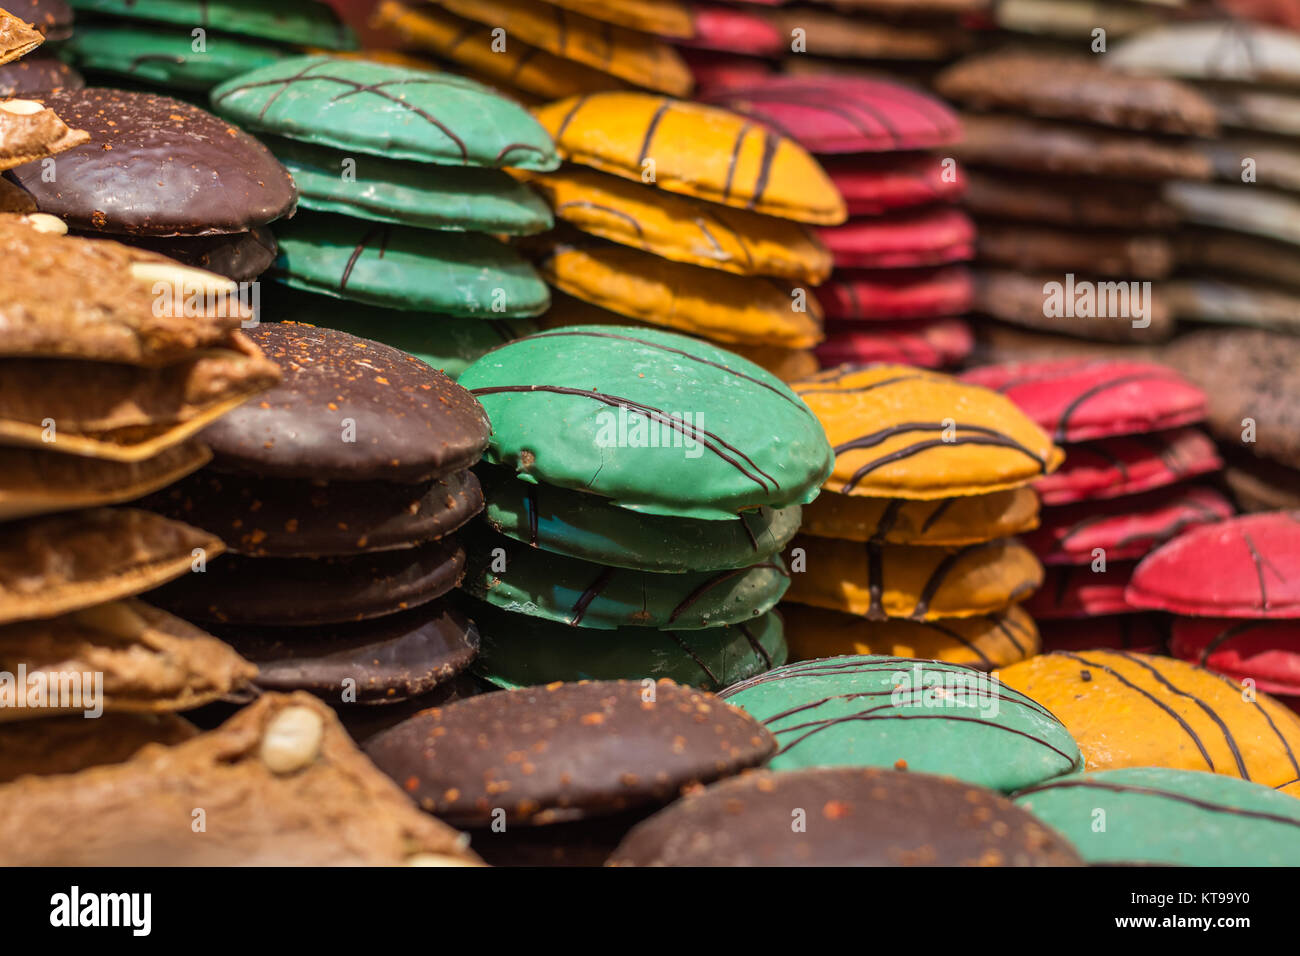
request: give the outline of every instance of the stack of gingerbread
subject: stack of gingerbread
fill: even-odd
[[[485,406],[494,430],[480,475],[487,503],[484,521],[466,535],[469,565],[464,587],[482,638],[476,672],[497,686],[514,687],[577,679],[661,679],[718,689],[784,662],[786,647],[782,620],[772,610],[790,583],[780,552],[799,528],[800,506],[815,496],[830,468],[830,449],[816,417],[781,381],[758,366],[708,343],[657,329],[600,324],[553,329],[504,345],[475,362],[459,380]]]
[[[878,365],[830,369],[794,384],[795,392],[818,414],[836,454],[834,469],[820,496],[805,508],[803,530],[785,554],[793,578],[784,607],[792,659],[811,659],[844,654],[876,654],[944,660],[992,671],[1037,653],[1040,644],[1033,620],[1021,605],[1041,583],[1044,571],[1032,552],[1013,536],[1037,527],[1038,502],[1028,483],[1055,470],[1063,456],[1046,433],[1006,397],[942,374],[906,366]]]
[[[844,199],[814,158],[790,137],[723,108],[636,92],[607,92],[553,102],[534,111],[568,164],[551,174],[527,174],[527,179],[548,198],[564,227],[534,244],[539,270],[564,295],[543,321],[548,325],[632,320],[670,328],[724,344],[788,380],[815,367],[809,349],[822,340],[821,310],[812,289],[829,274],[832,257],[810,226],[837,224],[845,219]]]
[[[171,578],[202,581],[225,547],[213,534],[137,507],[135,500],[192,472],[211,457],[194,435],[276,381],[278,371],[238,329],[247,313],[220,297],[216,307],[196,312],[168,305],[158,290],[176,288],[221,297],[233,283],[115,242],[69,237],[59,220],[46,214],[0,214],[0,357],[0,673],[0,723],[24,722],[6,735],[0,780],[26,773],[74,771],[90,764],[122,760],[147,742],[177,742],[195,730],[176,714],[240,690],[257,670],[222,641],[137,597]]]
[[[1211,182],[1192,180],[1168,183],[1163,195],[1182,220],[1176,244],[1179,273],[1168,287],[1171,308],[1180,320],[1261,327],[1300,335],[1300,142],[1300,33],[1234,19],[1184,22],[1156,27],[1118,43],[1102,61],[1115,72],[1191,84],[1214,104],[1224,128],[1217,136],[1201,139],[1190,145],[1211,168]]]
[[[1170,337],[1175,319],[1162,283],[1174,270],[1175,252],[1171,230],[1178,217],[1159,192],[1162,182],[1209,179],[1212,165],[1187,137],[1213,135],[1219,126],[1215,106],[1194,88],[1167,78],[1127,76],[1102,64],[1110,54],[1056,54],[1030,49],[1011,48],[975,56],[949,67],[935,79],[938,93],[965,106],[963,142],[955,149],[969,179],[965,201],[978,223],[976,311],[1013,325],[1098,341],[1152,345]]]
[[[1034,485],[1044,505],[1040,527],[1026,541],[1048,568],[1044,587],[1026,605],[1043,626],[1044,645],[1047,649],[1113,647],[1151,649],[1163,646],[1162,621],[1129,601],[1125,592],[1138,561],[1159,545],[1198,525],[1217,523],[1233,514],[1233,506],[1216,488],[1187,480],[1211,475],[1223,466],[1213,443],[1196,424],[1206,416],[1206,395],[1170,367],[1138,360],[1092,360],[1079,358],[989,365],[966,372],[963,380],[990,387],[1010,399],[1067,449],[1062,468]]]
[[[478,649],[474,625],[440,598],[458,584],[464,572],[464,553],[454,533],[482,509],[482,495],[471,468],[486,447],[490,426],[479,403],[447,377],[409,354],[341,331],[283,322],[261,324],[247,333],[282,370],[280,385],[206,429],[203,437],[213,456],[207,467],[145,500],[144,506],[220,536],[229,552],[202,576],[192,576],[155,591],[154,600],[188,620],[201,621],[259,666],[258,685],[271,690],[312,692],[345,711],[413,699],[446,698],[446,684],[467,667]]]
[[[232,79],[211,92],[213,107],[230,120],[256,131],[292,173],[303,212],[276,227],[280,253],[271,271],[282,287],[267,291],[277,316],[337,328],[394,345],[453,375],[477,355],[536,327],[520,320],[546,310],[549,290],[530,265],[499,237],[549,230],[553,221],[546,204],[502,170],[507,166],[543,171],[559,165],[550,138],[523,108],[470,79],[380,63],[319,55],[289,58]]]
[[[817,293],[827,321],[827,340],[816,350],[820,364],[895,362],[934,368],[954,364],[971,350],[970,328],[957,317],[970,310],[973,283],[964,262],[974,254],[975,232],[970,218],[954,205],[965,185],[956,161],[944,151],[961,139],[961,126],[951,110],[927,93],[886,80],[824,74],[769,78],[715,86],[708,99],[792,137],[819,158],[844,198],[850,218],[845,224],[819,228],[818,235],[831,251],[835,271]]]

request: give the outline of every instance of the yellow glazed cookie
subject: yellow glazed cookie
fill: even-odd
[[[759,124],[721,108],[635,92],[606,92],[571,98],[535,109],[534,115],[553,137],[562,156],[576,163],[673,192],[788,219],[823,225],[841,224],[847,216],[844,200],[817,161],[797,143]]]
[[[582,231],[668,259],[745,275],[770,275],[818,285],[830,275],[832,263],[829,251],[807,227],[782,219],[679,196],[571,164],[557,172],[543,175],[526,174],[526,178],[547,197],[557,217]]]
[[[1005,397],[982,387],[965,384],[947,375],[899,365],[880,365],[864,368],[843,366],[792,384],[793,388],[817,414],[837,455],[834,472],[823,488],[834,492],[872,497],[893,497],[923,500],[990,493],[1020,486],[1056,469],[1064,454],[1052,444],[1047,434]]]
[[[923,547],[856,542],[799,535],[792,541],[785,555],[792,579],[785,600],[867,617],[872,622],[894,617],[921,620],[971,616],[996,611],[1029,595],[1042,583],[1043,571],[1036,557],[1022,544],[1012,538],[955,548]]]
[[[436,0],[437,4],[453,14],[483,24],[483,35],[492,38],[492,29],[500,28],[506,31],[506,48],[515,39],[567,60],[579,63],[638,86],[676,96],[687,96],[694,86],[691,72],[675,49],[668,43],[646,34],[601,22],[539,0]]]
[[[786,603],[781,606],[790,662],[846,655],[877,655],[938,660],[966,665],[987,671],[1007,666],[1039,652],[1039,635],[1031,617],[1016,605],[989,614],[935,621],[915,621],[903,620],[871,621],[862,617],[810,606]]]
[[[688,8],[675,0],[544,0],[548,4],[590,17],[596,20],[666,37],[681,38],[690,38],[694,33],[693,19]]]
[[[543,277],[563,292],[616,313],[650,323],[728,343],[768,344],[792,348],[808,348],[822,339],[820,307],[812,297],[802,297],[808,311],[797,311],[798,299],[790,288],[775,280],[739,276],[677,263],[626,247],[580,237],[575,242],[554,241],[536,265]]]
[[[1152,766],[1216,772],[1275,787],[1300,777],[1300,717],[1267,695],[1256,692],[1248,699],[1239,683],[1178,659],[1126,652],[1101,650],[1081,652],[1060,651],[1027,660],[1001,671],[1003,683],[1032,697],[1060,719],[1078,743],[1089,770]]]
[[[805,534],[864,542],[874,540],[889,543],[923,545],[965,545],[1026,532],[1037,528],[1039,507],[1037,495],[1030,488],[1018,488],[988,494],[923,501],[864,497],[825,491],[811,504],[804,506],[802,529]]]
[[[481,81],[497,87],[522,91],[545,101],[621,87],[620,81],[577,63],[553,55],[517,40],[508,43],[504,51],[494,51],[490,31],[430,6],[415,9],[396,0],[382,0],[371,19],[372,27],[391,31],[408,45],[433,53],[462,67]]]

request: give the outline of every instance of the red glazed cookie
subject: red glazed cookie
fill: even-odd
[[[966,177],[960,166],[940,156],[924,153],[909,153],[904,155],[830,156],[822,161],[823,166],[843,196],[850,216],[875,215],[898,209],[938,202],[955,202],[965,193]]]
[[[1044,429],[1049,429],[1058,443],[1148,432],[1176,427],[1204,419],[1206,412],[1206,395],[1170,367],[1149,362],[1122,360],[1062,359],[1001,364],[973,369],[962,376],[966,381],[993,389],[1007,396]]]
[[[763,11],[707,5],[700,5],[693,8],[694,33],[690,38],[678,40],[681,45],[705,50],[761,56],[778,56],[787,48],[788,36]]]
[[[828,338],[814,349],[820,366],[827,368],[845,364],[859,365],[875,363],[905,364],[927,368],[939,368],[955,364],[971,352],[973,345],[973,336],[968,324],[960,319],[943,319],[930,322],[887,322],[873,323],[868,326],[838,324],[828,327]]]
[[[1271,694],[1300,695],[1300,621],[1239,620],[1212,618],[1176,618],[1173,624],[1170,651],[1175,656],[1238,680],[1253,679],[1258,689]]]
[[[1110,561],[1140,559],[1160,544],[1173,538],[1189,528],[1224,520],[1235,513],[1231,503],[1217,491],[1204,487],[1189,487],[1173,492],[1160,491],[1139,496],[1125,496],[1103,504],[1088,502],[1043,510],[1039,529],[1023,537],[1025,542],[1045,564],[1089,564],[1093,559],[1095,549],[1101,549]]]
[[[841,226],[818,228],[817,233],[831,252],[835,268],[905,268],[940,265],[973,258],[975,234],[974,224],[965,213],[955,207],[936,207],[917,211],[905,211],[886,216],[853,219]]]
[[[1181,614],[1243,618],[1300,618],[1300,511],[1278,511],[1245,515],[1188,532],[1148,556],[1136,569],[1125,597],[1134,606],[1170,611]]]
[[[781,76],[746,83],[739,89],[714,91],[706,95],[706,101],[743,114],[789,136],[814,153],[853,153],[927,149],[952,144],[961,138],[961,124],[949,107],[930,95],[893,82],[862,77],[820,75],[815,77]]]
[[[1189,427],[1160,433],[1117,437],[1071,446],[1067,451],[1064,464],[1057,472],[1039,479],[1035,486],[1044,505],[1060,505],[1085,500],[1117,497],[1162,487],[1181,480],[1219,470],[1223,465],[1213,442],[1197,428]]]
[[[948,266],[934,269],[869,271],[837,271],[815,291],[828,320],[896,320],[958,315],[968,311],[973,297],[973,284],[969,270],[962,266]]]
[[[1134,562],[1111,562],[1105,571],[1092,571],[1090,566],[1057,565],[1046,569],[1043,585],[1023,606],[1037,621],[1069,618],[1089,618],[1100,615],[1121,614],[1138,610],[1125,599],[1125,589],[1134,568]]]

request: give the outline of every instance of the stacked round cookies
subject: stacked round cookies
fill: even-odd
[[[1137,561],[1162,543],[1197,525],[1218,522],[1234,513],[1231,503],[1212,486],[1187,483],[1187,479],[1211,475],[1223,465],[1212,442],[1195,424],[1205,417],[1206,396],[1171,368],[1153,363],[1128,360],[1063,359],[985,366],[966,372],[964,379],[999,391],[1067,448],[1062,468],[1034,485],[1044,505],[1040,527],[1026,541],[1048,568],[1043,588],[1025,605],[1037,620],[1054,622],[1042,630],[1046,649],[1113,647],[1157,648],[1163,645],[1160,620],[1155,615],[1131,616],[1137,609],[1124,595]]]
[[[691,12],[676,0],[446,0],[420,5],[383,0],[376,5],[371,25],[390,32],[404,44],[447,63],[456,72],[476,78],[530,105],[577,95],[634,88],[672,96],[685,96],[692,91],[692,74],[674,48],[665,39],[689,36],[693,31]]]
[[[357,38],[328,4],[314,0],[283,0],[264,6],[241,0],[208,0],[200,4],[176,0],[68,0],[79,15],[77,29],[66,46],[66,56],[97,84],[161,90],[198,98],[221,82],[302,52],[306,48],[341,51],[356,49]]]
[[[181,282],[216,293],[232,283],[116,242],[69,237],[52,216],[0,214],[0,256],[7,265],[0,279],[0,672],[0,724],[5,726],[0,781],[26,773],[64,772],[124,758],[147,742],[176,743],[195,734],[193,726],[176,715],[241,689],[257,670],[231,648],[188,623],[136,597],[175,577],[199,578],[225,548],[213,534],[127,504],[202,467],[211,455],[193,436],[244,401],[274,384],[279,373],[240,330],[241,312],[222,309],[196,316],[179,310],[159,310],[153,289],[158,282]]]
[[[79,88],[84,86],[84,79],[57,55],[73,32],[73,11],[64,0],[7,0],[7,13],[38,34],[46,46],[35,55],[13,60],[0,54],[0,98],[26,96],[32,93],[59,88]]]
[[[968,354],[972,345],[971,328],[955,317],[968,311],[972,298],[971,276],[961,263],[973,256],[975,234],[970,218],[953,204],[965,188],[955,160],[937,151],[960,140],[961,126],[949,108],[928,94],[886,80],[828,75],[802,75],[715,85],[706,98],[793,137],[821,160],[845,200],[850,219],[842,225],[819,228],[818,235],[831,252],[835,271],[816,294],[827,320],[827,340],[816,349],[821,366],[892,361],[931,368],[954,364]]]
[[[937,92],[973,110],[962,117],[966,136],[954,152],[967,168],[966,205],[978,219],[976,311],[1016,325],[1102,341],[1155,343],[1172,335],[1174,319],[1161,281],[1172,272],[1176,255],[1167,230],[1178,221],[1158,190],[1163,181],[1208,179],[1211,163],[1186,141],[1189,135],[1213,135],[1219,124],[1214,106],[1194,89],[1170,79],[1128,76],[1106,68],[1099,62],[1108,56],[1007,50],[974,56],[947,69],[935,79]]]
[[[1115,72],[1187,82],[1212,101],[1226,130],[1191,144],[1211,169],[1210,181],[1188,180],[1167,184],[1163,196],[1182,221],[1176,244],[1179,273],[1166,287],[1171,309],[1179,319],[1268,328],[1300,334],[1300,276],[1296,269],[1300,232],[1300,37],[1294,31],[1234,20],[1163,24],[1124,39],[1102,61]]]
[[[526,177],[548,199],[565,228],[537,242],[538,267],[548,281],[566,295],[543,321],[550,327],[631,320],[663,326],[725,344],[787,379],[816,367],[808,350],[822,339],[820,309],[811,289],[830,273],[831,255],[807,225],[843,222],[844,201],[817,162],[789,137],[717,107],[635,92],[609,92],[565,99],[534,110],[568,164],[557,172]]]
[[[147,499],[146,506],[204,529],[226,541],[228,554],[200,576],[191,576],[157,591],[156,600],[187,619],[202,621],[260,667],[257,683],[266,689],[311,691],[335,705],[385,703],[426,695],[469,666],[478,646],[472,623],[438,598],[456,586],[464,572],[464,553],[453,533],[482,509],[482,494],[470,468],[488,443],[489,424],[479,405],[460,387],[410,354],[344,332],[288,323],[262,323],[248,334],[282,370],[281,383],[257,401],[236,410],[203,433],[214,459],[205,469]]]
[[[551,228],[552,217],[544,202],[505,173],[503,167],[548,171],[559,163],[549,137],[522,108],[469,79],[367,61],[308,55],[285,59],[222,84],[211,93],[215,110],[262,135],[293,174],[304,211],[276,229],[281,249],[272,274],[290,290],[275,297],[277,316],[338,328],[390,343],[454,373],[492,346],[532,330],[531,323],[515,321],[543,312],[550,302],[547,287],[527,262],[495,236],[526,234]]]
[[[482,650],[476,671],[492,683],[507,687],[583,678],[669,678],[707,688],[720,688],[781,663],[787,654],[781,619],[770,611],[787,589],[789,576],[778,554],[798,529],[800,505],[812,499],[829,472],[831,455],[821,428],[811,411],[780,381],[754,364],[708,344],[659,330],[601,325],[550,330],[498,348],[471,366],[460,381],[485,407],[494,430],[481,474],[488,503],[485,524],[468,537],[469,567],[464,587],[476,600],[468,611],[481,627]]]
[[[785,609],[792,659],[859,653],[935,658],[992,670],[1038,652],[1038,638],[1033,621],[1019,605],[1042,583],[1042,567],[1030,551],[1012,536],[1037,526],[1038,503],[1028,483],[1055,470],[1063,455],[1046,434],[1007,398],[938,373],[902,366],[831,369],[793,385],[821,422],[836,454],[834,467],[820,497],[805,508],[803,529],[786,554],[793,575]]]

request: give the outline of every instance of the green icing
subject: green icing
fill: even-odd
[[[1082,768],[1084,762],[1077,745],[1060,722],[1035,701],[980,672],[959,665],[884,656],[845,656],[794,663],[731,688],[722,696],[766,724],[781,745],[768,767],[779,770],[821,766],[906,766],[907,770],[945,775],[1008,793]]]
[[[193,39],[187,31],[163,28],[79,24],[65,46],[76,65],[84,69],[129,77],[165,86],[191,90],[206,90],[230,78],[273,62],[286,55],[281,48],[215,32],[208,33],[203,52],[194,51]]]
[[[707,521],[648,514],[614,506],[597,495],[521,480],[507,469],[484,466],[478,469],[487,501],[485,520],[497,531],[542,549],[606,565],[661,572],[686,572],[745,567],[779,553],[800,528],[801,507],[765,508],[735,516],[730,521]]]
[[[440,230],[527,234],[548,230],[554,225],[551,209],[534,190],[500,170],[469,167],[456,167],[388,160],[368,154],[354,155],[285,138],[264,136],[263,141],[289,170],[298,189],[300,208],[344,214],[366,219]],[[354,165],[344,167],[349,158]]]
[[[536,325],[531,319],[460,319],[373,307],[334,298],[286,290],[291,297],[287,302],[275,303],[267,313],[267,319],[300,322],[339,330],[384,343],[411,354],[455,379],[474,361],[490,350],[506,342],[538,331]]]
[[[542,333],[502,347],[470,366],[460,383],[474,392],[489,414],[495,432],[485,460],[511,466],[527,480],[593,492],[619,506],[651,514],[733,521],[737,512],[765,505],[778,508],[811,502],[833,467],[833,454],[820,423],[806,405],[781,381],[756,365],[709,343],[652,329],[609,326],[577,326]]]
[[[242,126],[345,151],[369,152],[392,159],[497,168],[510,166],[533,170],[554,170],[560,162],[547,131],[522,107],[469,78],[366,61],[319,56],[292,57],[226,82],[212,92],[213,109]]]
[[[196,4],[193,0],[68,0],[70,6],[79,13],[90,13],[180,25],[188,30],[197,27],[214,28],[233,33],[296,44],[346,50],[356,49],[358,45],[355,36],[327,4],[309,0],[207,0]],[[79,20],[75,32],[84,29]]]
[[[322,213],[301,213],[292,218],[276,222],[274,228],[280,251],[272,269],[291,287],[390,308],[425,311],[452,316],[491,319],[533,316],[545,311],[549,303],[549,289],[527,262],[508,246],[488,236],[475,233],[450,233],[379,223]]]
[[[477,524],[460,533],[467,553],[467,568],[462,588],[495,606],[519,613],[581,627],[606,630],[626,626],[680,630],[693,630],[752,620],[773,607],[788,588],[789,579],[779,555],[744,569],[671,574],[608,567],[536,549]]]
[[[1300,864],[1300,800],[1269,787],[1220,774],[1152,767],[1109,770],[1061,777],[1013,795],[1014,801],[1068,838],[1088,863],[1147,863],[1192,866],[1292,866]]]
[[[501,610],[482,602],[465,599],[466,613],[476,622],[480,636],[480,652],[474,665],[475,673],[495,685],[506,689],[561,681],[663,678],[713,691],[785,663],[787,654],[781,618],[775,611],[737,625],[685,631],[666,631],[636,627],[600,630],[570,626]]]

